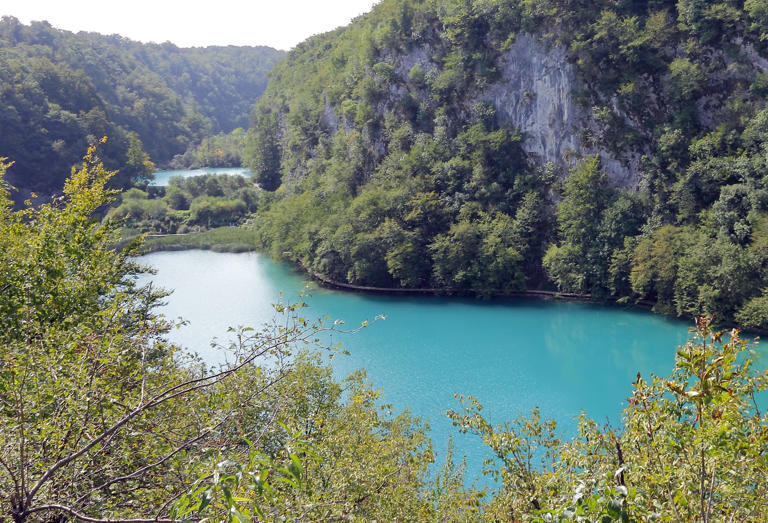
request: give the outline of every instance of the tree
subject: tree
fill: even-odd
[[[706,74],[698,64],[686,58],[675,58],[669,65],[669,79],[667,87],[671,98],[683,107],[690,107],[695,99],[701,94],[702,86],[706,85]]]
[[[150,181],[154,179],[155,165],[150,159],[149,155],[143,150],[143,145],[138,135],[134,132],[128,132],[129,145],[126,154],[126,159],[125,164],[121,170],[122,174],[128,178],[130,185],[145,185]]]
[[[506,294],[523,289],[524,280],[522,272],[523,258],[514,245],[514,222],[510,217],[502,213],[497,213],[494,217],[481,212],[475,219],[465,218],[452,225],[447,233],[438,235],[429,246],[433,261],[433,276],[438,285],[448,290],[471,291],[482,297],[490,297],[496,294]]]
[[[170,325],[152,310],[164,294],[149,286],[139,287],[131,276],[144,270],[132,260],[137,244],[116,252],[112,246],[119,240],[117,222],[93,220],[92,214],[116,196],[106,185],[113,173],[105,170],[91,146],[80,169],[72,171],[61,198],[52,203],[13,212],[6,189],[0,189],[0,290],[0,508],[15,522],[74,519],[92,521],[169,521],[170,504],[198,479],[198,473],[222,455],[237,456],[243,439],[255,431],[270,432],[274,427],[267,410],[252,413],[261,423],[233,438],[229,431],[233,419],[256,397],[265,402],[275,385],[288,376],[294,360],[288,357],[294,344],[320,344],[319,327],[300,316],[301,305],[277,307],[286,316],[279,326],[240,331],[230,349],[230,363],[211,369],[187,359],[162,338]],[[238,373],[251,376],[246,388],[235,388]],[[9,166],[0,162],[0,175]]]
[[[258,110],[255,122],[248,134],[245,152],[245,163],[252,172],[257,183],[263,190],[274,191],[279,187],[281,182],[281,153],[278,132],[278,116],[275,110]]]
[[[603,214],[613,196],[608,186],[606,177],[600,166],[600,157],[596,155],[577,164],[564,182],[563,197],[557,208],[557,224],[562,244],[549,246],[543,261],[544,267],[551,279],[556,282],[560,289],[571,292],[594,292],[605,288],[608,259],[601,255],[603,248],[601,241],[607,240],[600,229]]]
[[[544,255],[542,260],[542,264],[548,276],[555,284],[558,290],[569,291],[582,291],[587,288],[585,274],[582,270],[582,263],[583,259],[582,254],[577,247],[567,243],[561,246],[555,245],[550,245]]]
[[[674,294],[674,284],[677,277],[678,259],[682,241],[682,232],[677,228],[670,226],[663,226],[648,237],[641,239],[634,251],[634,260],[630,274],[630,280],[633,291],[639,295],[653,297],[659,307],[670,307]]]
[[[735,318],[741,325],[747,327],[764,329],[768,324],[768,289],[763,289],[762,294],[747,301],[740,310],[736,313]]]

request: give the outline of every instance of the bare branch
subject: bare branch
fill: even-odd
[[[193,438],[186,441],[181,444],[171,452],[159,460],[149,464],[131,473],[111,479],[92,489],[77,500],[75,504],[79,504],[90,496],[94,492],[101,490],[119,482],[135,479],[139,477],[146,472],[161,465],[169,460],[174,456],[185,449],[204,438],[223,424],[223,419],[221,422]]]
[[[153,397],[148,403],[138,406],[100,434],[81,449],[58,461],[49,467],[26,496],[26,506],[30,506],[35,495],[57,470],[75,460],[106,439],[113,437],[121,428],[138,415],[148,410],[173,399],[211,386],[222,381],[254,361],[259,357],[279,347],[307,339],[310,336],[327,329],[309,327],[305,329],[298,330],[290,335],[282,334],[274,339],[269,344],[261,346],[252,352],[238,364],[213,374],[185,381],[167,389]],[[259,390],[265,390],[284,378],[284,373],[266,384]]]
[[[140,414],[152,408],[175,398],[213,385],[235,373],[265,353],[286,344],[304,339],[311,333],[318,332],[309,328],[308,330],[299,331],[296,335],[290,337],[282,336],[277,340],[252,352],[250,356],[246,358],[239,364],[211,375],[189,380],[169,388],[158,394],[146,404],[140,405],[101,433],[82,448],[66,457],[59,460],[49,467],[47,471],[43,474],[26,496],[26,506],[30,505],[36,493],[57,470],[78,458],[103,441],[118,431],[126,424]]]
[[[8,472],[14,484],[17,495],[19,495],[20,498],[22,494],[19,482],[16,476],[13,471],[8,464],[3,458],[0,454],[0,463]]]
[[[23,518],[31,514],[44,511],[55,511],[64,512],[79,520],[94,523],[176,523],[181,520],[165,519],[107,519],[95,518],[84,515],[77,512],[73,509],[66,506],[54,504],[42,505],[25,511],[22,515]]]

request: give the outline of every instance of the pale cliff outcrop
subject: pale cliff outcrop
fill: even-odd
[[[500,61],[501,79],[479,95],[476,100],[492,103],[501,122],[516,128],[524,135],[523,148],[534,160],[542,164],[548,162],[567,167],[586,155],[599,154],[608,177],[617,185],[631,187],[636,186],[639,180],[638,160],[633,156],[621,159],[612,152],[587,146],[581,142],[582,130],[594,128],[596,124],[590,119],[590,113],[575,103],[574,92],[578,85],[576,68],[569,60],[569,56],[565,48],[557,46],[550,48],[530,34],[520,34]]]

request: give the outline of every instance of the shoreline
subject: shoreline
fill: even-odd
[[[653,310],[655,303],[648,300],[627,301],[621,302],[622,298],[608,297],[598,298],[588,294],[583,294],[541,290],[525,290],[506,293],[492,293],[490,297],[495,299],[516,298],[543,301],[556,301],[599,304],[615,306],[621,306],[631,309],[641,309],[663,317],[691,321],[693,317],[676,316],[659,312]],[[343,283],[329,279],[316,272],[308,270],[301,261],[297,260],[295,264],[306,274],[321,285],[328,288],[344,291],[385,295],[397,295],[446,296],[478,297],[475,293],[463,290],[434,288],[418,289],[371,287]],[[732,323],[720,324],[723,330],[737,328],[742,333],[758,336],[768,334],[768,330],[752,329],[744,328]]]
[[[389,295],[422,295],[445,296],[476,296],[476,293],[466,290],[446,288],[395,288],[355,285],[336,281],[326,277],[315,271],[309,271],[302,262],[298,260],[296,264],[305,273],[312,277],[315,281],[324,286],[330,288],[352,292]],[[506,293],[492,292],[490,298],[523,298],[545,300],[588,302],[597,303],[610,302],[614,303],[618,302],[620,298],[596,298],[591,295],[556,291],[538,290],[525,290],[521,291],[513,291]],[[652,308],[653,304],[647,301],[640,301],[632,304],[642,308]]]
[[[320,286],[338,291],[366,294],[398,296],[409,296],[478,297],[475,293],[464,290],[445,288],[422,288],[418,289],[365,286],[351,284],[335,281],[307,268],[301,260],[296,259],[292,263],[288,260],[281,260],[292,264],[295,269],[306,275]],[[654,311],[654,303],[648,300],[626,301],[613,297],[596,297],[586,294],[541,290],[525,290],[506,293],[493,292],[489,298],[498,299],[513,298],[543,301],[556,301],[601,304],[648,311],[667,318],[691,321],[693,317],[676,316]],[[198,249],[219,252],[241,253],[246,252],[261,252],[256,248],[243,243],[213,242],[200,242],[196,245],[192,244],[163,244],[158,242],[153,245],[144,245],[143,254],[165,251],[169,252]],[[742,328],[733,323],[721,323],[719,328],[726,330],[737,328],[743,333],[756,336],[768,334],[768,330]],[[181,237],[203,235],[198,233],[155,235],[148,235],[147,238]]]

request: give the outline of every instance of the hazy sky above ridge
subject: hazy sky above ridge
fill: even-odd
[[[55,27],[72,31],[90,31],[105,34],[116,33],[134,40],[159,43],[169,41],[181,47],[216,45],[264,45],[287,50],[309,37],[345,25],[353,18],[368,11],[378,0],[171,0],[94,1],[90,0],[1,0],[0,5],[0,16],[11,15],[25,23],[46,20]]]

